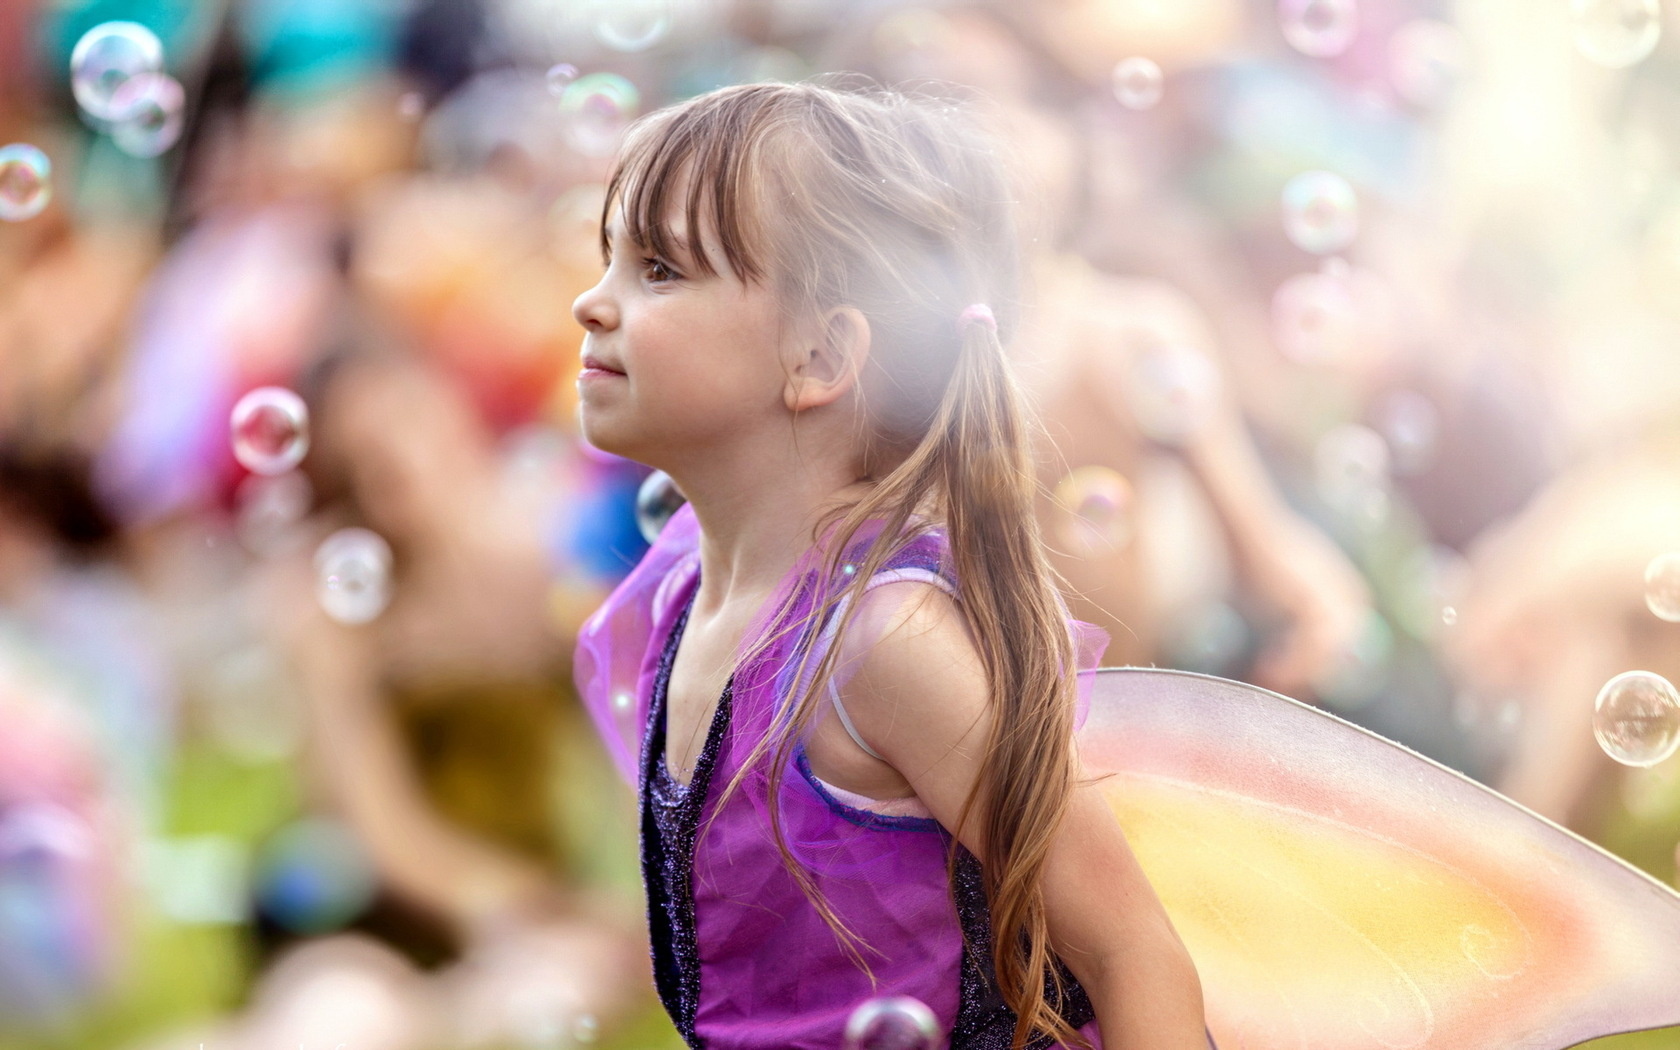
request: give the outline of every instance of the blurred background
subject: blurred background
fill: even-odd
[[[573,414],[580,339],[569,304],[598,278],[601,186],[624,126],[641,113],[724,84],[848,73],[972,99],[1020,179],[1029,288],[1012,354],[1039,413],[1040,516],[1075,613],[1111,631],[1107,664],[1158,664],[1246,679],[1320,705],[1500,789],[1672,885],[1680,830],[1680,523],[1680,2],[1652,0],[1027,0],[926,5],[857,0],[6,0],[0,27],[0,1049],[679,1047],[648,981],[631,796],[610,768],[569,684],[577,626],[636,560],[672,504],[657,475],[579,443]],[[1678,1029],[1593,1045],[1680,1048]]]

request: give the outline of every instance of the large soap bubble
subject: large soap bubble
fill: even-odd
[[[77,103],[91,117],[98,121],[115,121],[121,116],[115,105],[117,91],[132,77],[162,71],[164,63],[163,49],[158,37],[143,25],[126,20],[101,23],[83,35],[72,52],[70,67],[72,90]]]
[[[918,1000],[907,996],[894,996],[867,1000],[855,1009],[848,1019],[844,1034],[843,1050],[933,1050],[940,1044],[940,1034],[937,1022],[931,1010]]]
[[[1626,765],[1652,766],[1670,757],[1680,745],[1680,695],[1668,680],[1651,672],[1629,671],[1616,676],[1601,689],[1595,701],[1593,732],[1602,749],[1613,759]]]

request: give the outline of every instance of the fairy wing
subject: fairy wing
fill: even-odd
[[[1194,673],[1127,668],[1083,672],[1091,702],[1077,739],[1088,774],[1099,777],[1127,838],[1199,967],[1210,1029],[1222,1050],[1403,1050],[1407,1048],[1556,1050],[1609,1034],[1680,1024],[1680,896],[1616,857],[1452,770],[1330,714],[1256,687]]]

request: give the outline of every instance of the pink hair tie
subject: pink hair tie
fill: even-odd
[[[959,318],[959,327],[974,322],[982,324],[995,335],[997,328],[996,321],[990,306],[984,303],[975,303],[966,307],[962,312]]]

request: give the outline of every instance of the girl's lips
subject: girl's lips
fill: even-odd
[[[579,374],[579,380],[592,379],[610,377],[625,378],[624,373],[598,367],[591,366],[583,368]]]

